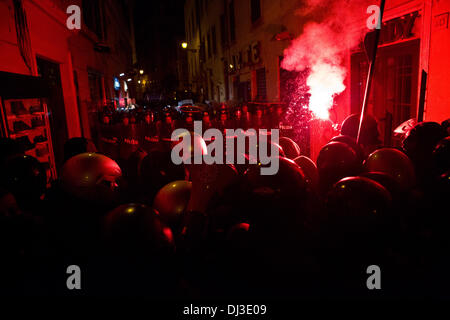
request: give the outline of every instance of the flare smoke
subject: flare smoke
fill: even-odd
[[[309,74],[306,83],[309,88],[310,99],[309,108],[317,118],[328,119],[330,109],[333,105],[334,97],[346,89],[344,82],[347,75],[347,68],[344,63],[349,49],[353,48],[360,42],[367,31],[366,22],[368,16],[366,12],[368,6],[375,3],[368,0],[350,1],[308,0],[304,7],[298,9],[296,13],[300,21],[305,21],[303,31],[284,52],[284,57],[282,67],[287,70],[296,71],[308,70]]]

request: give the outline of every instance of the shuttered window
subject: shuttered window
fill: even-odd
[[[265,68],[261,68],[257,70],[256,71],[256,83],[257,93],[256,100],[259,101],[263,101],[267,99],[267,95],[266,78],[266,72]]]

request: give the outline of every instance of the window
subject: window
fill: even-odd
[[[229,77],[227,71],[226,71],[228,67],[228,61],[226,60],[224,60],[224,71],[225,77],[224,75],[225,96],[225,100],[229,100],[230,98],[230,88]]]
[[[102,20],[102,26],[103,34],[102,39],[105,40],[108,38],[108,32],[107,34],[108,28],[108,20],[106,16],[106,5],[103,1],[102,6],[101,12]]]
[[[257,70],[256,71],[256,83],[257,93],[256,100],[258,101],[262,101],[266,100],[267,96],[266,79],[266,72],[265,68],[261,68]]]
[[[198,26],[200,24],[201,14],[200,1],[198,0],[196,0],[195,5],[196,14],[197,22]]]
[[[200,46],[200,59],[201,61],[205,61],[206,55],[206,50],[205,46],[206,47],[204,42],[202,39]]]
[[[225,15],[222,14],[220,17],[220,25],[221,31],[220,29],[221,35],[221,39],[222,47],[226,45],[227,41],[227,33],[225,21]]]
[[[261,16],[261,5],[260,0],[250,0],[251,2],[251,19],[252,23],[255,23]]]
[[[94,71],[88,71],[88,81],[89,85],[91,102],[95,105],[99,107],[102,103],[103,98],[102,85],[102,78],[100,74]]]
[[[189,18],[186,22],[186,36],[188,41],[190,41],[192,38],[191,33],[192,35],[191,24]]]
[[[93,1],[83,0],[82,3],[83,20],[87,27],[99,37],[99,39],[103,39],[102,38],[101,13],[100,12],[99,2],[97,1]]]
[[[211,58],[212,50],[211,41],[212,43],[211,38],[211,32],[208,32],[207,39],[208,47],[207,45],[208,49],[208,58]]]
[[[418,86],[418,73],[420,45],[418,40],[402,44],[387,46],[379,49],[375,73],[368,102],[368,113],[375,117],[379,123],[380,138],[385,145],[400,145],[392,135],[393,130],[404,121],[416,117],[416,113]],[[352,113],[359,113],[363,102],[368,68],[367,60],[363,52],[352,54],[352,80],[351,89]]]
[[[215,56],[217,53],[217,45],[216,32],[216,28],[214,25],[212,28],[212,40],[211,38],[212,46],[212,51]]]
[[[73,70],[73,76],[75,88],[77,105],[78,110],[79,120],[81,131],[84,135],[85,131],[85,130],[83,127],[83,123],[82,119],[83,119],[81,107],[81,103],[79,89],[78,75],[76,70]]]
[[[247,102],[251,100],[251,85],[250,81],[240,82],[239,83],[239,79],[236,79],[236,81],[234,85],[235,94],[237,94],[237,100],[241,102]]]
[[[232,0],[229,5],[229,15],[230,39],[232,42],[236,40],[235,25],[235,19],[234,4],[234,0]]]

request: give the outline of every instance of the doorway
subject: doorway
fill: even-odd
[[[375,72],[368,103],[368,112],[378,120],[381,141],[387,146],[398,146],[400,142],[395,140],[392,133],[395,128],[405,121],[416,117],[417,107],[419,64],[419,53],[420,43],[418,39],[400,44],[379,48],[377,56]],[[352,113],[359,113],[363,102],[366,81],[368,68],[368,63],[365,54],[361,52],[353,54],[351,60],[352,65],[351,82],[351,107]]]
[[[37,57],[38,74],[44,79],[49,88],[49,92],[47,104],[48,104],[49,119],[52,139],[55,159],[57,171],[59,172],[64,162],[64,144],[68,138],[66,118],[64,100],[61,82],[60,68],[59,64],[47,60],[39,57]]]

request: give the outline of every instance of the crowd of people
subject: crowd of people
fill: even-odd
[[[167,143],[171,144],[171,137],[174,130],[181,128],[194,132],[194,121],[202,121],[202,132],[214,127],[221,130],[241,128],[245,130],[249,128],[262,129],[277,128],[282,118],[282,105],[270,106],[250,106],[244,105],[240,107],[230,108],[223,104],[217,108],[202,109],[194,107],[187,107],[182,111],[168,109],[157,112],[143,110],[130,112],[105,112],[100,115],[101,123],[98,129],[99,133],[98,142],[99,149],[114,160],[123,161],[129,158],[132,153],[141,150],[148,152]]]
[[[65,145],[65,162],[58,179],[47,185],[44,169],[35,158],[25,155],[11,138],[1,140],[0,233],[0,248],[3,259],[0,272],[0,295],[32,295],[147,296],[162,299],[197,298],[299,298],[348,298],[446,297],[450,280],[448,275],[450,239],[447,195],[450,196],[450,148],[449,123],[422,122],[414,126],[405,137],[402,148],[381,146],[376,121],[368,116],[362,125],[358,144],[359,115],[351,115],[341,124],[341,131],[324,146],[314,161],[303,154],[301,148],[290,138],[282,136],[276,146],[279,150],[279,169],[276,175],[260,175],[260,163],[175,165],[170,158],[171,149],[177,142],[169,138],[176,127],[189,128],[197,116],[189,113],[176,122],[168,112],[157,119],[149,112],[138,117],[127,115],[119,119],[104,114],[97,147],[82,138],[71,138]],[[237,108],[231,113],[223,109],[212,118],[207,111],[200,115],[204,128],[270,128],[280,122],[278,108],[267,112]],[[81,267],[82,290],[68,290],[66,268],[71,265]],[[381,274],[381,290],[369,290],[366,284],[370,265],[380,266]]]

